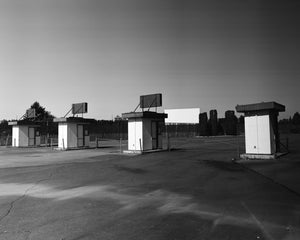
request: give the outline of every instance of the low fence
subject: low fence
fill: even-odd
[[[104,140],[112,140],[110,139],[119,140],[127,140],[128,134],[122,133],[123,134],[115,133],[104,133],[100,134],[91,134],[90,137],[90,146],[95,147],[99,145],[98,141],[99,142],[100,142]],[[58,146],[58,136],[56,135],[46,136],[48,135],[41,135],[40,138],[40,146],[43,147],[54,147]],[[10,135],[6,136],[0,136],[0,146],[12,146],[12,137],[13,136]]]
[[[199,131],[199,124],[168,124],[164,126],[163,132],[163,136],[166,137],[167,135],[170,137],[194,137],[198,135]]]
[[[57,135],[47,136],[44,135],[40,136],[40,146],[51,147],[58,146],[58,137]]]
[[[117,140],[121,139],[126,140],[128,139],[128,133],[112,133],[104,132],[102,133],[91,133],[90,136],[90,141],[96,141],[96,139],[112,139]]]
[[[9,135],[5,136],[0,136],[0,146],[11,146],[12,144],[12,137]]]
[[[92,122],[89,126],[89,127],[90,134],[92,142],[95,137],[96,137],[104,139],[127,139],[128,137],[128,122],[124,120],[120,121],[112,121],[102,120],[100,121],[96,121]]]
[[[58,145],[58,137],[57,135],[53,135],[49,136],[42,135],[41,137],[40,135],[40,146],[49,146],[47,147],[56,146]],[[12,136],[10,135],[6,136],[0,136],[0,146],[12,146]]]

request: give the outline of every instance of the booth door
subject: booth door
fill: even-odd
[[[157,149],[158,147],[158,128],[156,120],[155,122],[154,120],[151,124],[151,129],[152,145],[152,149]]]
[[[269,116],[267,115],[264,115],[260,116],[255,116],[245,117],[245,134],[246,138],[245,142],[246,146],[246,153],[253,154],[271,154],[271,139],[270,141],[271,136],[270,129]]]
[[[78,147],[83,147],[84,145],[84,132],[83,125],[77,125],[77,133]]]
[[[28,145],[30,146],[34,146],[35,144],[35,129],[33,127],[29,127],[28,130],[29,131],[28,136],[28,142],[29,140]]]

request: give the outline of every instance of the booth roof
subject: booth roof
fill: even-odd
[[[35,122],[28,120],[18,120],[14,121],[11,121],[7,124],[11,126],[21,125],[25,126],[25,125],[29,126],[33,126],[37,127],[41,126],[36,122]]]
[[[124,118],[130,119],[131,118],[147,118],[160,119],[164,119],[168,117],[168,114],[162,113],[153,112],[149,111],[145,111],[143,112],[135,112],[123,113],[122,116]]]
[[[63,117],[61,118],[54,118],[53,122],[54,120],[54,122],[63,123],[85,123],[87,124],[95,120],[93,119],[89,119],[85,118],[75,117],[63,118]]]
[[[264,102],[260,103],[251,104],[243,105],[237,105],[236,107],[236,111],[239,112],[252,112],[266,110],[271,110],[279,112],[284,112],[285,110],[285,106],[281,104],[274,102]]]

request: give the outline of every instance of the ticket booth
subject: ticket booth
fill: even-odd
[[[76,117],[70,117],[68,118],[56,118],[55,117],[54,122],[58,122],[58,148],[62,150],[73,149],[88,148],[89,146],[90,141],[89,128],[89,120],[87,119]]]
[[[163,140],[162,134],[162,130],[165,122],[165,118],[167,118],[167,114],[148,111],[143,112],[134,112],[126,113],[122,114],[122,117],[128,119],[128,151],[135,153],[140,153],[153,150],[162,149],[163,147],[162,138]]]
[[[12,126],[12,147],[33,147],[40,146],[40,126],[37,124],[31,121],[25,120],[21,120],[17,121],[13,121],[8,124]]]
[[[242,158],[265,159],[275,158],[280,152],[280,140],[278,128],[278,118],[279,112],[285,111],[285,106],[274,102],[264,102],[260,103],[244,105],[237,105],[236,108],[237,112],[241,112],[245,114],[244,125],[245,123],[245,145],[246,153],[241,155]]]

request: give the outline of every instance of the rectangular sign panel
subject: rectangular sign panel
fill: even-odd
[[[162,94],[152,94],[150,95],[146,95],[140,96],[140,107],[143,108],[158,107],[162,106]]]
[[[72,114],[78,114],[87,113],[88,109],[88,105],[85,101],[85,103],[80,103],[72,104]]]
[[[166,123],[181,124],[195,124],[199,123],[199,120],[200,108],[186,108],[184,109],[165,109],[165,113],[168,114],[168,119],[167,117],[165,121]]]
[[[29,108],[31,109],[26,110],[26,117],[29,118],[35,118],[36,116],[36,112],[34,108]]]

